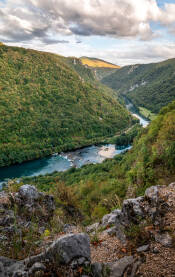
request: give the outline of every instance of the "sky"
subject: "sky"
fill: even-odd
[[[55,53],[66,56],[74,56],[78,57],[85,56],[100,58],[122,66],[130,64],[158,62],[170,58],[175,58],[175,0],[0,0],[0,41],[8,45],[17,46]]]

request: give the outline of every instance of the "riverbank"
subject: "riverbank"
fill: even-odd
[[[140,120],[140,123],[144,128],[147,127],[150,122],[150,120],[154,119],[152,116],[152,118],[148,116],[149,114],[149,113],[148,109],[146,113],[146,109],[139,107],[139,110],[132,102],[132,101],[125,96],[122,97],[122,98],[126,106],[127,110],[131,112],[131,114]],[[155,118],[155,113],[154,116]],[[153,117],[153,114],[152,115]]]
[[[124,152],[130,148],[130,145],[122,149],[116,149],[115,145],[110,144],[106,145],[96,146],[94,145],[87,147],[64,153],[58,154],[56,153],[50,157],[33,161],[11,166],[10,167],[0,168],[0,180],[1,184],[7,179],[11,179],[25,177],[32,177],[41,175],[50,174],[54,172],[63,172],[71,168],[79,168],[84,165],[92,163],[92,164],[101,163],[107,158],[112,158],[116,155]]]
[[[79,147],[78,146],[69,151],[60,153],[60,154],[56,152],[51,155],[39,159],[21,163],[7,167],[0,168],[0,186],[7,179],[19,178],[27,176],[32,177],[41,175],[50,174],[56,171],[59,172],[63,172],[73,167],[77,168],[81,167],[86,164],[94,163],[101,163],[108,158],[112,158],[116,155],[126,151],[132,147],[130,146],[120,147],[119,146],[117,150],[115,146],[115,141],[122,133],[126,133],[132,130],[135,125],[134,125],[119,132],[111,137],[95,138],[93,141],[93,145],[89,145],[88,141],[86,146]],[[149,122],[133,112],[134,107],[131,102],[127,102],[126,106],[129,111],[139,119],[141,126],[146,127],[149,123]]]

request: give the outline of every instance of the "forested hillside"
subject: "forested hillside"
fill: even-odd
[[[57,152],[68,150],[96,142],[100,141],[106,137],[114,135],[116,132],[125,128],[132,124],[132,119],[128,112],[112,97],[109,96],[98,87],[89,81],[94,77],[85,67],[78,63],[57,55],[14,47],[8,47],[2,44],[0,47],[0,146],[0,166],[14,164],[48,155],[56,151]]]
[[[29,183],[34,184],[41,189],[46,191],[53,190],[62,195],[60,191],[64,191],[65,201],[76,201],[85,217],[85,223],[88,223],[92,220],[96,220],[100,218],[106,213],[120,206],[123,199],[143,195],[145,189],[153,185],[166,185],[174,181],[175,177],[175,101],[163,108],[155,120],[151,122],[150,126],[142,131],[135,140],[132,149],[126,154],[117,156],[113,159],[107,160],[101,164],[91,165],[87,165],[79,169],[73,168],[66,172],[37,177],[30,179],[25,179],[23,183]]]
[[[137,108],[143,107],[154,113],[158,113],[162,107],[166,105],[173,100],[175,100],[175,80],[174,76],[175,72],[175,59],[171,59],[163,62],[150,64],[126,66],[116,71],[112,74],[102,79],[102,83],[103,83],[116,90],[122,95],[126,96],[134,103]]]

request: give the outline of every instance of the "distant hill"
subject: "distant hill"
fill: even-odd
[[[88,65],[89,67],[102,68],[112,68],[117,69],[121,67],[119,66],[106,61],[100,59],[94,58],[84,57],[82,57],[80,58],[82,62],[84,65]]]
[[[146,64],[141,64],[126,66],[103,78],[102,83],[108,86],[113,89],[117,90],[120,95],[127,96],[135,105],[138,108],[145,113],[150,111],[154,113],[158,113],[162,107],[166,105],[173,100],[175,100],[175,59],[171,59],[163,62],[158,63]]]
[[[80,59],[83,65],[87,66],[87,67],[91,68],[91,69],[94,73],[95,77],[99,80],[100,80],[106,76],[110,74],[115,72],[116,70],[120,68],[120,66],[116,65],[106,61],[100,59],[87,57],[81,57]]]
[[[120,130],[127,128],[132,122],[132,118],[125,108],[121,106],[115,98],[109,95],[93,82],[94,76],[90,69],[84,67],[79,59],[66,58],[58,55],[20,48],[1,45],[0,50],[0,135],[0,166],[8,165],[38,158],[57,152],[69,150],[101,141],[105,138],[113,135]]]

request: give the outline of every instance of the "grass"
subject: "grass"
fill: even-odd
[[[143,107],[139,107],[139,111],[141,115],[142,115],[146,118],[150,119],[151,121],[155,119],[156,115],[157,114],[153,113],[149,110]]]

